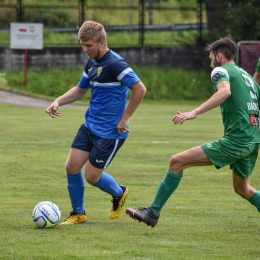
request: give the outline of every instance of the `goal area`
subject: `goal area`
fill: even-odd
[[[237,65],[241,67],[245,70],[251,75],[255,74],[255,70],[258,60],[260,56],[260,41],[239,41],[237,44],[236,62],[236,66]]]

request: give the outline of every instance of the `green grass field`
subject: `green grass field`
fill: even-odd
[[[114,220],[107,218],[111,205],[110,196],[87,184],[85,191],[85,207],[88,217],[88,223],[70,226],[60,226],[50,229],[40,229],[36,227],[31,218],[33,208],[38,203],[45,200],[51,200],[59,206],[62,214],[62,220],[67,217],[71,208],[66,186],[67,184],[64,166],[71,142],[78,128],[83,121],[84,109],[61,108],[61,118],[51,119],[42,109],[22,108],[0,105],[0,168],[1,178],[0,259],[16,260],[61,259],[116,260],[127,259],[131,260],[166,259],[208,260],[212,259],[253,260],[260,259],[259,241],[260,217],[256,209],[233,192],[231,177],[229,167],[217,170],[213,167],[195,167],[186,170],[180,186],[166,204],[156,227],[152,228],[131,219],[125,214]],[[149,206],[160,182],[165,175],[171,155],[207,141],[212,141],[222,136],[223,130],[219,108],[214,109],[192,121],[187,121],[182,126],[172,124],[171,120],[177,110],[184,111],[189,110],[200,104],[196,101],[144,101],[131,119],[131,132],[129,138],[107,170],[121,184],[128,185],[130,194],[125,207]],[[250,184],[260,189],[260,166],[258,160]]]

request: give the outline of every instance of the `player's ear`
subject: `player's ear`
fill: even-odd
[[[104,46],[106,45],[106,41],[103,39],[101,39],[100,43],[103,47]]]
[[[217,53],[216,58],[216,60],[219,64],[220,63],[221,57],[221,53]]]

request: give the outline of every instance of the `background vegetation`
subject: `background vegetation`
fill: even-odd
[[[44,1],[22,0],[21,10],[17,1],[3,0],[4,5],[0,7],[1,14],[0,27],[0,46],[8,46],[10,37],[8,30],[11,22],[19,22],[40,23],[44,23],[44,46],[74,46],[78,44],[77,33],[78,29],[85,20],[94,20],[103,24],[109,34],[108,42],[111,47],[124,46],[140,46],[140,41],[141,33],[130,29],[119,31],[110,27],[119,26],[136,26],[140,24],[142,16],[144,25],[174,25],[167,31],[160,30],[152,31],[145,31],[145,46],[173,46],[196,45],[198,34],[197,30],[188,31],[176,31],[173,26],[176,24],[198,23],[197,12],[197,0],[179,1],[174,0],[160,1],[156,0],[148,1],[144,1],[144,15],[141,14],[140,0],[120,0],[110,1],[106,0],[92,1],[94,0],[87,1],[69,0],[59,1],[55,0],[51,1]],[[203,16],[205,19],[205,11]]]
[[[205,42],[208,41],[210,42],[215,40],[217,38],[224,36],[230,36],[233,40],[237,42],[243,40],[260,40],[260,1],[256,0],[217,0],[213,1],[209,0],[205,0],[206,11],[207,15],[207,20],[208,28],[204,32],[203,38]]]
[[[1,0],[0,11],[1,11],[0,30],[10,28],[10,22],[27,22],[44,23],[45,31],[45,45],[54,46],[58,44],[67,45],[75,45],[74,38],[78,27],[82,24],[83,20],[95,20],[107,26],[130,25],[138,25],[140,22],[139,0],[117,0],[113,1],[103,0],[93,0],[83,1],[85,8],[81,10],[81,2],[77,0],[69,0],[57,1],[59,0],[45,1],[22,0],[22,12],[20,15],[17,0]],[[200,45],[204,47],[204,43],[213,41],[222,36],[229,36],[237,42],[241,40],[260,40],[260,1],[256,0],[188,0],[184,1],[168,0],[151,0],[145,2],[144,25],[172,24],[178,24],[197,23],[201,21],[208,24],[206,28],[202,30],[203,33]],[[194,33],[186,34],[172,31],[164,32],[147,32],[145,38],[145,43],[148,46],[177,46],[195,45],[198,44],[199,31],[194,30]],[[111,35],[110,45],[115,46],[129,46],[129,39],[131,39],[132,45],[138,46],[139,34],[128,33],[127,38],[122,32]],[[65,33],[56,33],[48,30],[49,28],[75,28],[75,32]],[[3,31],[0,35],[0,44],[3,46],[9,46],[9,40],[8,33]],[[157,41],[160,34],[160,42]],[[202,7],[201,13],[198,9]],[[84,17],[81,16],[84,11]]]
[[[175,69],[146,66],[132,66],[133,70],[136,72],[147,88],[145,99],[155,100],[158,99],[169,100],[183,99],[196,100],[207,99],[213,92],[213,87],[210,78],[210,72],[206,70],[204,71],[187,71],[179,69]],[[29,71],[28,76],[28,82],[26,88],[24,85],[24,72],[22,71],[18,73],[8,72],[2,74],[2,79],[9,83],[4,84],[0,82],[0,88],[4,88],[16,92],[20,92],[35,96],[49,98],[55,98],[61,95],[77,84],[82,74],[82,69],[69,68],[61,71],[58,67],[54,67],[46,71]],[[90,91],[83,97],[82,101],[88,101],[90,97]]]

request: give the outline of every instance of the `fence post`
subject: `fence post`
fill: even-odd
[[[22,22],[22,0],[17,0],[17,20],[18,22]]]
[[[140,26],[139,37],[140,35],[139,42],[142,49],[144,46],[144,0],[140,0],[139,3],[139,28]]]
[[[84,23],[85,19],[84,4],[85,0],[79,0],[79,26],[80,26]]]
[[[199,47],[202,47],[202,21],[203,23],[202,18],[202,2],[203,4],[204,0],[197,0],[197,6],[198,4],[197,13],[197,19],[199,24],[198,31],[199,37],[198,35],[197,43]]]

